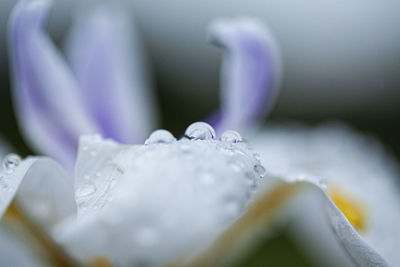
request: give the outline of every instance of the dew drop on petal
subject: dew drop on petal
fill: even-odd
[[[161,144],[159,143],[168,144],[173,142],[177,140],[176,139],[170,132],[166,130],[161,129],[153,132],[145,142],[144,144],[146,145],[155,144]]]
[[[80,186],[79,186],[77,190],[76,191],[76,197],[86,197],[96,192],[96,188],[95,185],[89,182],[87,182]]]
[[[206,140],[215,139],[216,135],[215,130],[209,124],[202,122],[195,122],[188,127],[185,132],[185,136],[190,139],[193,140]]]
[[[5,156],[3,160],[3,168],[7,170],[12,170],[18,166],[22,160],[20,156],[16,154],[9,154]]]
[[[262,165],[258,164],[257,163],[254,167],[254,170],[259,177],[259,178],[263,178],[266,174],[266,170],[265,169]]]
[[[242,141],[242,137],[241,136],[238,132],[231,130],[226,130],[222,135],[220,139],[222,141],[232,143],[237,143]]]

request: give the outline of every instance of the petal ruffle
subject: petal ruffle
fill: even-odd
[[[218,132],[220,132],[228,128],[242,131],[248,126],[253,125],[263,117],[271,108],[277,94],[277,89],[281,79],[281,72],[280,55],[275,40],[265,27],[255,20],[247,18],[236,20],[219,20],[213,23],[210,28],[211,37],[212,41],[223,48],[225,52],[221,76],[221,96],[222,102],[220,111],[211,118],[211,122]]]
[[[61,166],[49,158],[43,157],[30,157],[17,164],[19,165],[9,169],[3,169],[0,174],[0,218],[3,216],[12,201],[16,201],[17,204],[33,218],[44,227],[53,227],[67,217],[75,215],[76,211],[76,206],[74,198],[72,183]]]
[[[73,28],[67,44],[67,54],[82,90],[84,100],[99,128],[102,136],[124,143],[138,143],[143,142],[155,125],[155,110],[151,100],[152,95],[149,84],[148,73],[142,45],[128,15],[123,10],[111,5],[99,5],[93,8],[82,11]]]
[[[36,150],[53,157],[72,169],[75,157],[78,136],[83,133],[97,132],[91,121],[79,95],[79,88],[72,74],[61,56],[43,29],[43,25],[51,2],[43,0],[37,1],[20,1],[13,10],[9,23],[9,34],[10,56],[13,67],[13,94],[19,123],[27,139]]]

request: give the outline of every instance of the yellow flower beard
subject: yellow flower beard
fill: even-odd
[[[365,206],[361,201],[355,198],[350,194],[346,192],[335,186],[329,186],[327,190],[328,195],[335,204],[341,211],[353,226],[359,233],[365,233],[367,229],[368,217]]]

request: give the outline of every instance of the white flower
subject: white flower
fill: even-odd
[[[186,130],[185,137],[178,141],[168,132],[164,130],[155,131],[143,145],[122,145],[110,140],[105,140],[98,136],[83,136],[80,142],[75,181],[75,193],[61,168],[50,159],[33,157],[19,162],[18,158],[0,175],[8,187],[1,195],[0,209],[2,215],[12,202],[12,209],[21,209],[40,225],[40,229],[53,238],[62,246],[59,254],[67,256],[61,260],[53,262],[58,264],[76,260],[82,263],[93,263],[107,261],[119,266],[134,266],[144,264],[153,266],[163,265],[195,252],[205,247],[223,230],[245,212],[248,203],[261,177],[265,175],[264,169],[251,151],[236,132],[229,131],[222,135],[220,140],[216,140],[214,130],[206,123],[195,123]],[[11,216],[8,211],[4,219],[7,226],[7,218]]]

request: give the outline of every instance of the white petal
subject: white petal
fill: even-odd
[[[268,170],[276,175],[294,180],[302,179],[317,183],[322,181],[322,185],[329,184],[340,187],[365,204],[368,219],[366,232],[362,234],[362,239],[391,264],[397,264],[399,260],[399,255],[395,249],[399,240],[396,221],[400,219],[400,212],[398,187],[395,181],[399,177],[398,166],[375,139],[358,134],[343,125],[332,124],[313,128],[293,125],[277,126],[270,125],[253,143],[260,151],[264,162]]]
[[[77,194],[81,187],[80,183],[85,180],[85,174],[91,167],[102,172],[100,176],[92,172],[89,178],[96,186],[96,191],[87,199],[89,213],[82,212],[78,221],[68,222],[60,227],[55,233],[57,239],[69,248],[72,253],[85,262],[99,255],[105,256],[115,264],[130,266],[136,264],[162,265],[173,261],[184,253],[199,248],[214,238],[216,234],[235,220],[246,208],[249,198],[257,184],[258,168],[253,168],[260,163],[244,143],[230,143],[214,140],[193,140],[183,139],[179,141],[168,139],[171,143],[154,143],[138,146],[119,146],[112,142],[93,139],[88,141],[83,137],[77,170]],[[109,191],[108,181],[111,177],[115,186]],[[106,183],[100,194],[95,193]]]
[[[36,267],[43,266],[43,262],[39,262],[37,258],[33,255],[31,251],[25,247],[22,240],[17,240],[0,224],[0,266],[8,266],[31,267]]]
[[[65,172],[57,163],[50,159],[43,157],[31,157],[22,161],[15,168],[3,170],[0,175],[0,216],[2,216],[10,204],[15,199],[16,203],[20,206],[33,218],[45,228],[54,226],[66,218],[75,214],[76,210],[76,205],[73,196],[73,189],[72,184]]]

